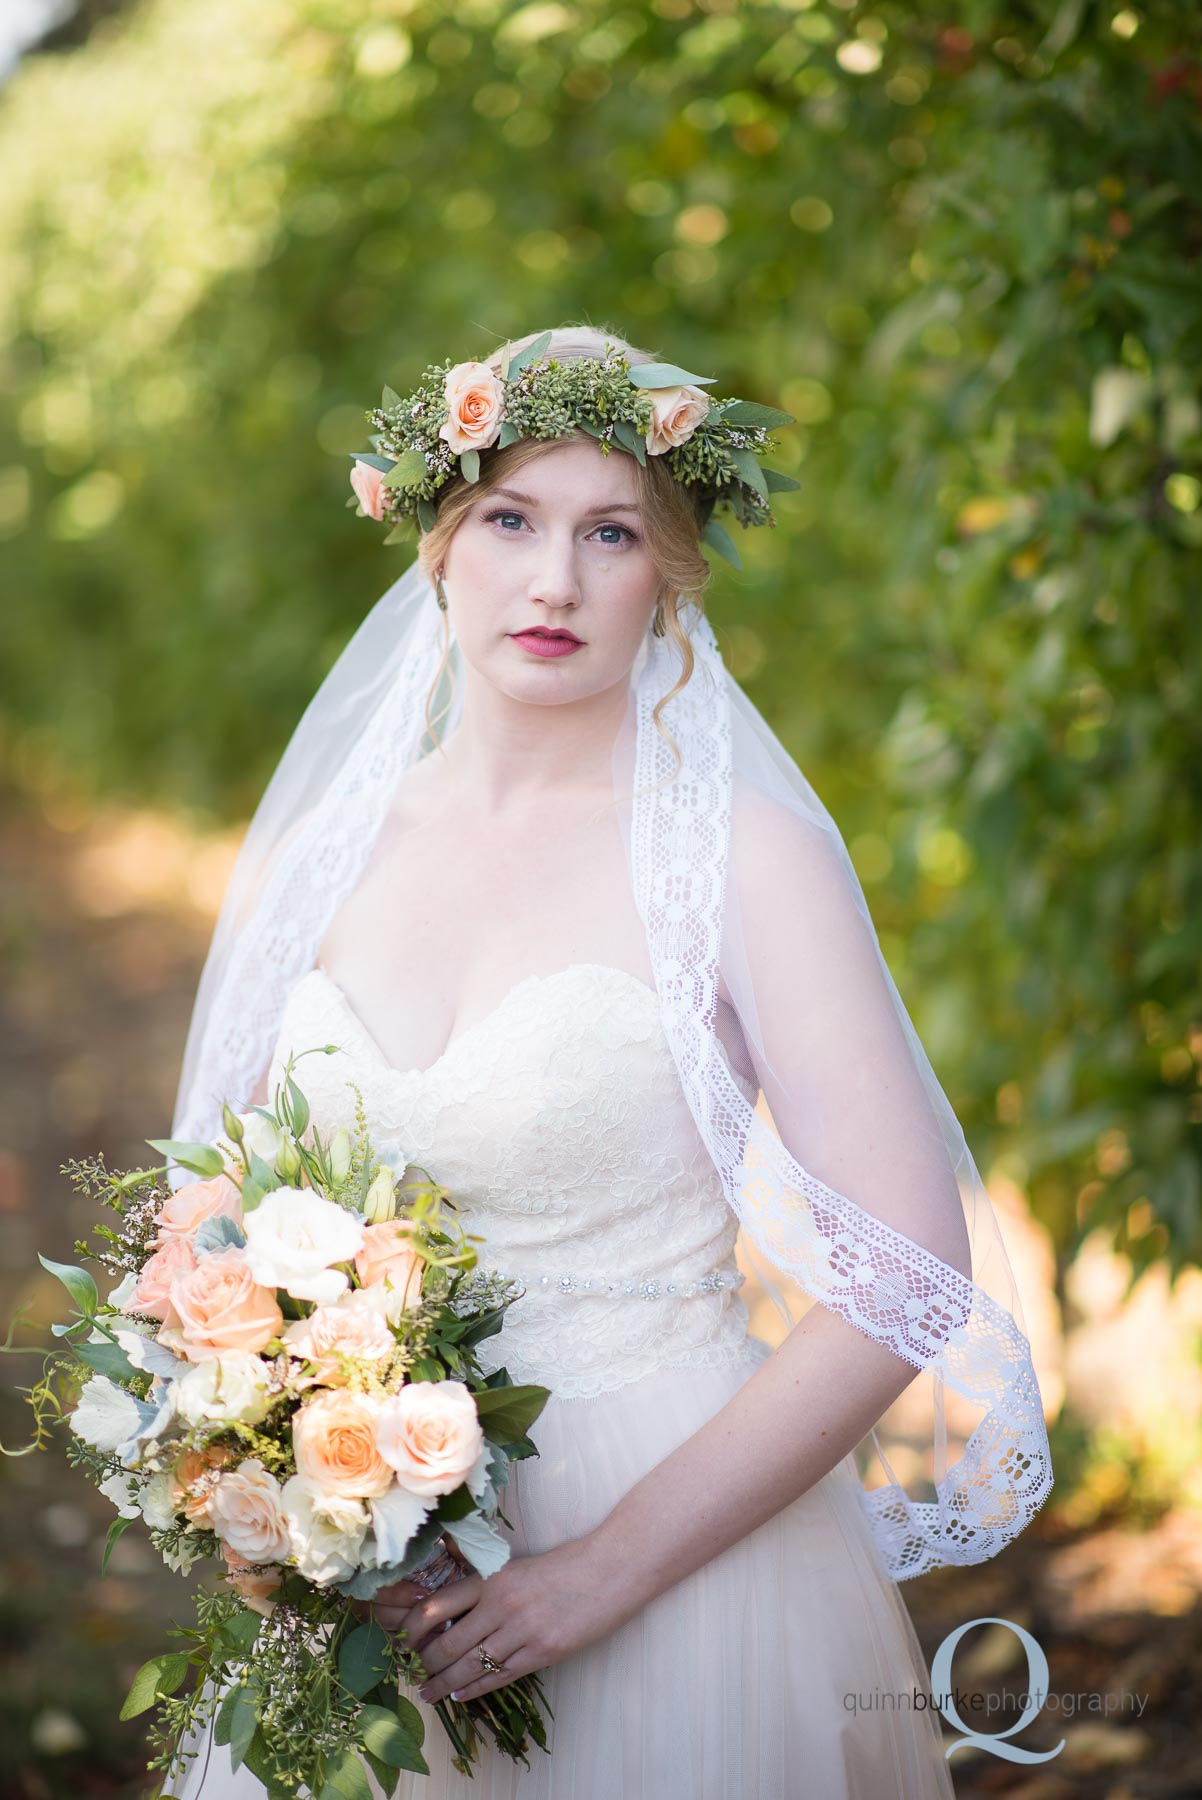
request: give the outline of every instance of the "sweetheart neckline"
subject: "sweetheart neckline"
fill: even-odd
[[[302,980],[320,977],[339,999],[345,1011],[366,1043],[379,1059],[386,1072],[403,1079],[427,1079],[442,1068],[462,1044],[499,1016],[519,992],[533,985],[549,984],[579,972],[601,972],[620,977],[633,984],[659,1007],[658,991],[641,977],[617,965],[594,962],[574,962],[558,970],[518,978],[491,1009],[454,1036],[431,1065],[424,1069],[414,1067],[403,1069],[391,1063],[379,1042],[368,1028],[344,989],[320,964],[316,964]]]

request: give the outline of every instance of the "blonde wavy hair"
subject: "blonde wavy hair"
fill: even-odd
[[[703,521],[698,494],[677,481],[660,457],[648,456],[645,466],[633,458],[644,541],[660,579],[653,630],[672,641],[681,660],[681,672],[673,688],[656,703],[652,720],[680,762],[679,749],[660,720],[659,713],[690,679],[695,664],[692,646],[678,616],[682,604],[700,605],[713,571],[699,548]],[[480,498],[561,442],[597,441],[581,429],[552,440],[524,439],[489,454],[474,485],[458,474],[440,492],[435,525],[422,535],[416,559],[432,581],[442,565],[458,526]],[[615,332],[585,324],[567,324],[552,330],[546,354],[563,363],[591,358],[603,362],[606,343],[617,345],[632,366],[661,359],[630,344]],[[426,723],[431,740],[441,748],[430,707],[449,663],[450,623],[443,613],[443,658],[426,700]],[[510,342],[516,352],[543,333],[533,332]],[[501,348],[485,359],[487,366],[500,373]],[[451,704],[449,697],[438,718],[442,719]]]

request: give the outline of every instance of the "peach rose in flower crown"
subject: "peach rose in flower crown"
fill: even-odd
[[[189,1237],[177,1233],[163,1238],[162,1246],[149,1257],[125,1303],[131,1312],[164,1321],[167,1316],[171,1286],[176,1279],[195,1270],[198,1260]]]
[[[350,478],[352,487],[365,513],[377,521],[383,520],[385,491],[383,487],[384,472],[363,461],[356,461],[352,469]]]
[[[242,1220],[241,1188],[224,1172],[210,1179],[183,1184],[166,1198],[157,1216],[158,1229],[155,1242],[160,1247],[176,1236],[191,1237],[203,1221],[224,1215],[240,1225]]]
[[[483,1448],[484,1436],[472,1395],[464,1382],[448,1379],[437,1382],[411,1382],[381,1404],[377,1433],[380,1454],[396,1473],[399,1485],[420,1497],[447,1494],[462,1484],[472,1471]]]
[[[652,391],[653,405],[652,419],[646,435],[646,448],[650,454],[661,454],[686,442],[709,411],[709,398],[702,390],[691,384]]]
[[[284,1321],[273,1290],[255,1282],[245,1250],[233,1246],[201,1256],[194,1270],[176,1279],[170,1289],[167,1317],[157,1336],[159,1341],[195,1363],[235,1350],[260,1351],[281,1331]]]
[[[504,388],[494,371],[487,364],[469,361],[455,365],[447,374],[444,387],[449,416],[439,429],[439,435],[457,455],[472,449],[481,450],[492,445],[499,435],[503,408]]]
[[[391,1484],[393,1471],[381,1455],[376,1443],[379,1402],[360,1394],[334,1389],[319,1393],[300,1407],[292,1421],[292,1437],[298,1474],[327,1494],[360,1499],[382,1494]]]
[[[366,1226],[362,1247],[355,1256],[354,1263],[359,1282],[365,1290],[385,1282],[394,1295],[398,1313],[408,1310],[420,1301],[425,1262],[413,1245],[413,1228],[410,1220],[394,1219]]]

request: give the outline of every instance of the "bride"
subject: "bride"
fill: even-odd
[[[562,328],[435,374],[406,402],[386,389],[376,455],[358,459],[352,479],[364,513],[423,527],[416,561],[366,619],[306,713],[248,832],[205,968],[186,1051],[173,1137],[218,1136],[221,1102],[268,1103],[289,1054],[328,1045],[299,1075],[323,1137],[364,1107],[374,1139],[391,1139],[449,1190],[485,1261],[526,1284],[483,1362],[553,1390],[503,1498],[509,1561],[429,1592],[411,1580],[380,1594],[375,1616],[421,1651],[428,1776],[400,1775],[401,1800],[473,1793],[485,1800],[755,1800],[952,1795],[928,1674],[898,1582],[935,1565],[983,1561],[1021,1530],[1051,1486],[1039,1395],[996,1220],[962,1135],[890,978],[838,828],[726,669],[699,602],[710,571],[699,546],[734,549],[711,512],[724,501],[744,524],[769,523],[767,493],[796,484],[759,466],[772,410],[711,400],[699,378],[590,328]],[[455,1773],[434,1703],[479,1694],[539,1669],[554,1719],[526,1769],[486,1746],[474,1780]],[[739,1228],[811,1303],[776,1349],[751,1333],[734,1251]],[[230,1800],[262,1790],[209,1742],[174,1789],[187,1800]],[[615,376],[644,404],[645,438],[602,422]],[[869,1487],[853,1455],[868,1443],[884,1479]]]

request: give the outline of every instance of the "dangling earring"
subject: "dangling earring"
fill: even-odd
[[[665,616],[662,598],[657,600],[652,622],[652,631],[655,636],[661,638],[666,635],[666,629]]]
[[[435,582],[437,602],[441,610],[446,612],[448,604],[442,582],[442,572],[440,569],[435,576]]]

